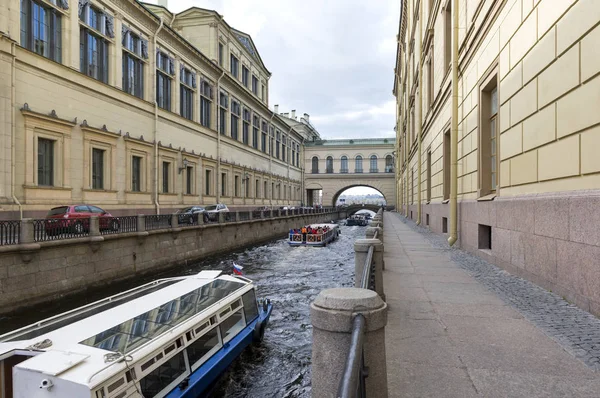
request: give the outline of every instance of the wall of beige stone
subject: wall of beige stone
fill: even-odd
[[[274,220],[259,220],[221,225],[217,224],[183,228],[178,234],[168,230],[150,231],[147,236],[134,233],[103,236],[104,240],[93,247],[88,238],[41,243],[41,249],[33,253],[29,262],[25,262],[18,248],[3,247],[0,253],[0,313],[6,313],[91,289],[96,289],[108,284],[170,269],[174,275],[180,275],[186,267],[210,255],[226,252],[284,236],[290,228],[296,228],[302,224],[324,222],[337,218],[337,212],[315,215],[282,217]]]
[[[0,12],[0,77],[0,118],[1,134],[0,211],[4,211],[2,218],[18,216],[18,207],[11,196],[13,190],[23,208],[25,216],[38,217],[44,215],[50,206],[81,202],[95,204],[119,214],[155,209],[155,169],[153,141],[159,142],[158,167],[165,161],[171,162],[169,193],[162,193],[162,172],[158,173],[159,202],[162,212],[192,204],[210,204],[215,202],[220,192],[217,165],[217,139],[216,125],[218,106],[217,81],[222,72],[219,68],[165,28],[160,33],[157,47],[174,57],[176,74],[173,79],[173,112],[158,109],[158,129],[154,136],[153,54],[152,35],[158,27],[158,22],[131,0],[110,0],[103,2],[108,12],[115,16],[115,37],[109,46],[109,84],[102,83],[79,72],[79,25],[76,6],[63,13],[63,44],[62,63],[57,63],[26,50],[19,45],[19,1],[12,0]],[[229,205],[247,206],[297,204],[301,202],[302,169],[242,143],[242,127],[240,121],[238,141],[231,138],[228,112],[226,136],[221,136],[222,172],[228,173],[226,194],[219,200]],[[144,98],[140,99],[121,91],[121,24],[126,24],[149,40],[149,58],[144,68]],[[195,70],[199,86],[201,77],[211,81],[214,93],[210,129],[199,124],[199,93],[194,94],[194,122],[178,115],[179,71],[180,62]],[[220,83],[221,89],[298,142],[302,138],[268,109],[266,103],[258,98],[226,72]],[[37,183],[37,137],[56,139],[60,152],[55,154],[55,188],[42,188]],[[94,146],[106,150],[105,187],[101,190],[91,189],[91,150]],[[235,198],[233,183],[235,174],[242,178],[248,174],[251,181],[268,182],[268,193],[251,189],[249,198],[241,193]],[[134,154],[143,158],[142,192],[131,192],[131,158]],[[185,174],[177,172],[185,157],[194,169],[192,194],[184,194]],[[13,41],[15,45],[15,95],[13,103],[10,84],[14,72],[11,66]],[[11,114],[15,119],[15,157],[11,156]],[[272,183],[288,187],[286,196],[272,195]],[[205,193],[205,170],[211,170],[210,193]],[[14,161],[15,179],[11,180],[11,165]],[[22,111],[26,104],[31,113]]]
[[[600,37],[600,2],[580,0],[511,0],[500,2],[461,0],[459,12],[460,24],[458,183],[459,204],[458,209],[459,246],[517,275],[522,276],[564,297],[588,311],[600,316],[599,275],[600,239],[596,231],[600,218],[600,165],[597,154],[600,137],[598,109],[600,105],[600,57],[593,45]],[[450,76],[443,70],[443,12],[436,12],[430,22],[433,30],[435,104],[423,107],[422,198],[422,225],[442,235],[442,219],[449,219],[449,204],[443,204],[443,135],[450,123]],[[481,88],[487,77],[497,74],[499,99],[499,185],[494,200],[479,201],[480,176]],[[409,57],[415,1],[408,1],[407,8],[406,35],[399,56],[404,64],[397,90],[399,108],[398,135],[405,160],[407,151],[402,131],[404,122],[410,132],[410,97],[413,93],[416,73]],[[406,171],[400,170],[398,177],[404,189],[399,198],[405,212],[417,222],[417,200],[410,187],[418,188],[416,174],[413,182],[410,175],[412,169],[417,170],[415,148],[409,153]],[[492,249],[480,249],[479,225],[492,227]],[[432,150],[432,202],[426,203],[427,168],[426,151]],[[429,21],[428,2],[424,2],[424,21]],[[424,68],[424,93],[427,85],[427,68]],[[486,22],[485,15],[494,17]]]

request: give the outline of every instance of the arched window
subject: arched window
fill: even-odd
[[[318,156],[317,158],[316,156],[312,158],[312,173],[314,174],[318,174],[319,172],[319,167]]]
[[[326,159],[326,173],[333,173],[333,158],[330,156],[329,155]]]
[[[386,173],[390,173],[394,172],[394,168],[393,159],[392,155],[387,155],[386,158],[386,162],[385,171]]]
[[[370,158],[370,173],[377,173],[378,171],[377,160],[378,160],[376,155],[372,155]]]
[[[363,172],[362,161],[362,156],[358,155],[357,155],[355,159],[355,173],[361,173]]]
[[[346,156],[342,156],[341,159],[341,168],[340,172],[343,173],[348,173],[348,159]]]

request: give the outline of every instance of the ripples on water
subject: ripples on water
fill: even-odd
[[[365,229],[361,227],[342,227],[339,239],[324,248],[308,247],[289,247],[285,238],[228,255],[208,259],[192,266],[183,273],[192,274],[205,269],[218,269],[231,273],[233,261],[243,266],[245,275],[257,284],[259,298],[269,298],[274,307],[262,346],[248,348],[234,363],[213,389],[212,396],[229,398],[246,397],[258,398],[267,397],[310,397],[311,326],[309,312],[310,304],[321,290],[332,287],[352,286],[354,276],[354,257],[353,244],[356,239],[364,237]],[[0,320],[0,334],[86,304],[159,277],[172,276],[172,270],[170,275],[161,274],[150,277],[146,276],[135,283],[112,285],[101,291],[71,300],[57,300],[33,311]]]

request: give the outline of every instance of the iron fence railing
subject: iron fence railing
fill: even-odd
[[[99,219],[100,228],[100,232],[102,235],[122,233],[133,232],[137,232],[137,216],[123,216],[121,217],[114,217],[106,221]]]
[[[356,397],[365,398],[366,394],[365,381],[367,374],[364,362],[364,352],[363,350],[366,321],[362,314],[358,314],[353,317],[351,343],[346,362],[344,371],[338,387],[337,398],[347,398]],[[374,250],[374,246],[370,244],[365,262],[361,279],[360,288],[366,289],[375,290],[375,265],[373,261]],[[376,230],[373,238],[377,239],[378,233]]]
[[[6,221],[0,221],[0,246],[18,244],[20,237],[20,220],[8,220]]]
[[[145,228],[147,231],[152,230],[170,228],[171,226],[171,218],[172,218],[171,214],[167,214],[163,215],[145,215]]]
[[[34,234],[34,242],[39,242],[82,237],[89,236],[90,222],[90,218],[78,218],[74,219],[37,219],[33,220]]]
[[[90,218],[82,218],[66,219],[60,218],[58,219],[35,219],[30,221],[33,227],[33,242],[41,242],[90,236]],[[333,209],[329,207],[324,208],[300,208],[285,210],[251,210],[236,212],[225,212],[222,216],[225,222],[246,221],[253,219],[264,219],[281,217],[285,216],[327,213]],[[123,233],[138,232],[138,216],[121,216],[108,218],[98,217],[98,224],[100,235],[109,235]],[[0,220],[0,246],[15,245],[21,243],[22,220]],[[171,228],[172,214],[146,215],[144,219],[144,227],[146,231]],[[220,213],[211,213],[209,214],[198,214],[198,218],[203,217],[203,224],[218,223]],[[188,219],[183,220],[178,218],[178,225],[183,226],[199,225],[198,219],[194,218],[191,224]]]

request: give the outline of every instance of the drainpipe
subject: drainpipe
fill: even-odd
[[[23,209],[21,204],[15,194],[15,189],[16,183],[15,179],[16,159],[16,147],[15,143],[16,137],[15,109],[16,103],[16,87],[15,83],[16,79],[16,44],[13,40],[11,43],[11,53],[12,57],[11,64],[11,136],[11,193],[13,201],[19,208],[19,216],[21,221],[23,218]]]
[[[459,20],[458,15],[458,0],[453,0],[452,7],[452,16],[453,20],[452,33],[452,96],[451,143],[451,173],[450,196],[450,235],[448,238],[448,242],[451,247],[457,240],[457,163],[458,133],[458,24]]]
[[[406,209],[405,217],[408,218],[409,216],[409,208],[412,198],[409,198],[409,194],[411,190],[409,186],[410,151],[412,144],[409,134],[410,128],[408,125],[408,129],[405,135],[405,175],[406,201],[405,211]],[[409,105],[408,97],[408,93],[409,92],[405,91],[405,115]],[[405,52],[405,65],[409,65],[407,58],[409,53]],[[405,116],[405,120],[409,117],[407,116],[409,115]],[[415,121],[410,121],[413,123]]]
[[[418,95],[419,99],[418,103],[419,109],[417,120],[418,122],[417,126],[418,128],[417,132],[418,136],[418,182],[417,199],[418,203],[417,212],[417,225],[421,225],[422,191],[422,121],[422,107],[423,103],[422,96],[422,86],[423,78],[422,80],[423,68],[422,34],[423,20],[423,0],[419,1],[419,23],[418,27],[419,31],[419,51],[418,58],[419,56],[418,73],[419,73],[418,80]]]
[[[267,145],[265,149],[269,149],[269,173],[271,178],[271,182],[272,182],[271,188],[273,187],[273,183],[272,162],[272,156],[273,148],[271,144],[272,141],[272,137],[270,135],[270,127],[272,120],[275,115],[274,111],[269,120],[269,122],[267,126],[267,137],[269,141],[265,143]],[[271,191],[270,200],[270,206],[272,209],[272,205],[273,191]],[[259,133],[262,134],[262,131]]]
[[[220,133],[220,97],[220,79],[225,75],[225,70],[223,70],[221,76],[218,78],[216,86],[216,106],[217,114],[216,118],[217,122],[217,170],[215,178],[217,179],[217,183],[216,202],[220,204],[221,180],[221,175],[220,171],[221,167],[221,155],[220,157],[221,150],[220,146],[221,142]]]
[[[300,156],[300,163],[299,167],[301,168],[301,206],[304,207],[305,205],[304,199],[305,191],[305,178],[304,157],[304,146],[305,140],[304,136],[302,136],[301,147],[302,152]]]
[[[156,91],[156,56],[157,40],[159,32],[162,30],[164,22],[161,16],[160,20],[160,24],[153,37],[153,48],[154,54],[152,66],[154,105],[154,166],[155,170],[154,177],[154,202],[156,214],[160,214],[160,210],[158,186],[159,167],[158,166],[158,141],[157,137],[158,131],[158,107]]]

